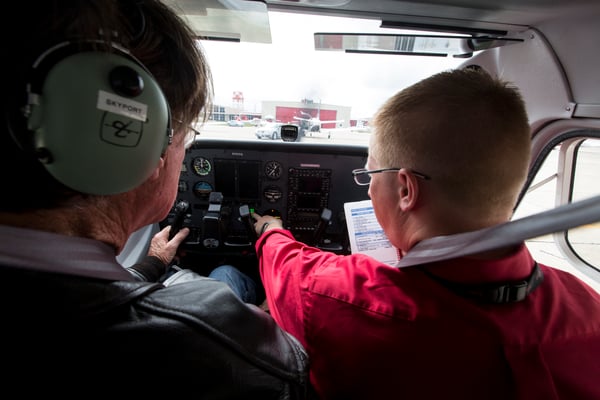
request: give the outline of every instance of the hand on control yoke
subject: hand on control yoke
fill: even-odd
[[[173,239],[173,238],[179,231],[183,226],[184,221],[186,214],[189,209],[189,204],[186,200],[181,200],[174,206],[175,215],[173,219],[171,224],[171,228],[169,232],[169,240]]]
[[[166,226],[152,238],[148,252],[148,256],[153,256],[159,258],[166,266],[170,265],[175,257],[178,248],[190,232],[189,228],[185,227],[181,228],[173,237],[172,239],[169,239],[169,234],[172,226]]]

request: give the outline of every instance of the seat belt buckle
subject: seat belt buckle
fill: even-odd
[[[492,301],[495,303],[509,303],[516,302],[524,300],[527,296],[528,292],[528,282],[523,281],[519,283],[515,283],[507,285],[503,285],[497,288],[497,292],[494,300]]]

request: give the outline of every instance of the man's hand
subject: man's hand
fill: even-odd
[[[168,239],[171,226],[166,226],[152,238],[148,252],[148,256],[153,256],[159,258],[168,267],[175,256],[179,246],[190,232],[189,228],[185,227],[180,230],[170,241]]]
[[[254,226],[258,238],[266,231],[270,229],[278,228],[282,228],[283,224],[280,218],[274,216],[268,215],[260,216],[259,214],[253,213],[252,216],[255,221]]]

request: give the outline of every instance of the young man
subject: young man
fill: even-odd
[[[311,358],[311,380],[322,399],[443,399],[600,399],[600,362],[600,296],[591,288],[568,273],[536,263],[524,244],[458,258],[452,255],[434,262],[397,269],[361,254],[338,256],[300,243],[273,217],[255,215],[255,227],[260,236],[256,245],[270,312],[281,326],[302,341]],[[375,215],[391,243],[405,256],[427,243],[431,252],[452,241],[455,235],[508,222],[527,174],[530,157],[530,132],[525,107],[517,89],[482,72],[467,69],[444,72],[428,78],[392,96],[376,114],[366,169],[352,171],[357,184],[368,185]]]
[[[0,274],[4,288],[1,292],[3,388],[24,396],[33,391],[53,394],[118,392],[192,394],[201,398],[301,399],[308,395],[307,357],[299,342],[279,328],[273,319],[257,307],[243,303],[225,283],[200,277],[169,286],[137,279],[114,260],[135,230],[164,219],[173,205],[190,126],[203,110],[209,110],[212,87],[209,68],[192,32],[174,12],[159,0],[48,1],[15,3],[15,23],[6,34],[5,55],[10,55],[2,80],[5,119],[0,136],[2,183],[4,190],[0,205]],[[155,236],[150,254],[166,265],[187,233],[185,228],[170,241],[166,229]],[[153,272],[140,266],[142,274]]]

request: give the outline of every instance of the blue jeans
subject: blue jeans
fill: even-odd
[[[223,282],[229,285],[239,298],[246,303],[256,304],[257,300],[257,290],[255,281],[250,277],[238,269],[230,265],[221,265],[213,270],[208,277]]]

